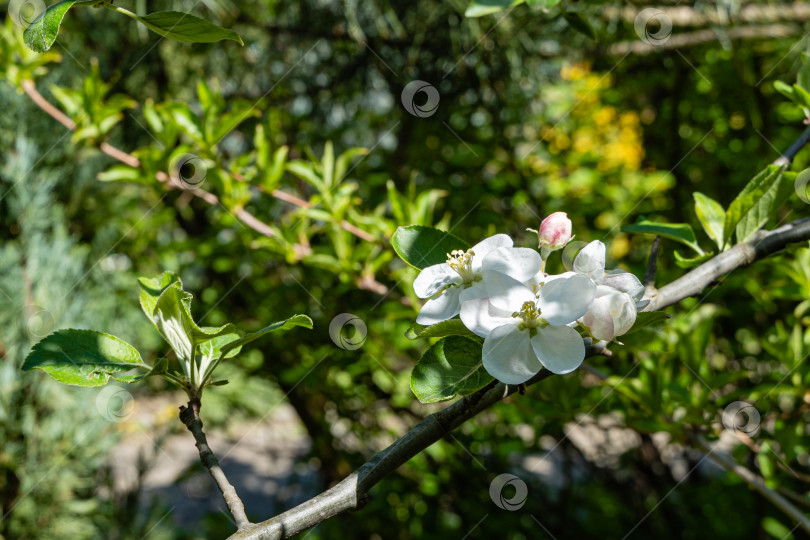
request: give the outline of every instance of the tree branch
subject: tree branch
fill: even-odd
[[[681,277],[659,289],[655,290],[649,298],[650,302],[643,311],[658,311],[688,297],[699,294],[712,283],[736,269],[747,265],[785,248],[789,244],[810,239],[810,219],[806,218],[792,222],[772,231],[760,231],[752,240],[739,244],[724,252],[719,254]]]
[[[229,511],[235,522],[238,530],[242,530],[250,524],[245,512],[244,506],[235,489],[228,480],[215,455],[209,446],[203,430],[203,425],[199,415],[199,410],[201,406],[199,399],[190,400],[187,407],[180,406],[180,419],[194,436],[200,456],[200,460],[210,473],[220,491]]]
[[[737,463],[731,458],[712,449],[704,438],[700,435],[695,433],[690,436],[694,443],[699,448],[714,462],[726,471],[735,473],[744,480],[747,484],[775,506],[798,523],[805,532],[810,533],[810,519],[786,498],[766,485],[764,480],[750,470]]]
[[[34,81],[27,79],[21,80],[21,87],[29,98],[39,107],[45,112],[69,130],[73,131],[77,128],[73,120],[56,107],[49,102],[40,94],[36,88]]]
[[[319,495],[269,520],[247,527],[231,536],[229,540],[278,540],[288,538],[341,513],[362,508],[367,501],[369,490],[387,476],[413,457],[451,432],[460,425],[496,403],[520,390],[519,386],[494,382],[486,387],[455,402],[446,408],[427,417],[401,438],[376,455],[369,461],[336,485]],[[586,356],[611,355],[603,343],[588,346]],[[553,374],[545,369],[523,386],[528,386],[547,378]]]

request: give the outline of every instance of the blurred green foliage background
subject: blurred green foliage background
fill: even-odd
[[[726,205],[756,172],[775,159],[802,131],[802,113],[773,91],[774,80],[793,81],[807,43],[803,18],[787,18],[785,34],[735,37],[731,30],[757,25],[734,18],[749,2],[682,6],[698,14],[727,13],[726,24],[677,24],[672,39],[693,36],[680,46],[635,50],[641,41],[618,5],[578,2],[545,9],[521,5],[505,14],[465,19],[465,1],[171,1],[160,8],[189,11],[239,32],[246,44],[189,45],[161,39],[107,10],[73,9],[66,18],[55,48],[45,56],[28,52],[7,12],[0,49],[0,163],[0,538],[164,538],[225,537],[233,528],[216,510],[196,524],[172,519],[173,501],[115,489],[111,468],[116,443],[138,427],[103,417],[94,391],[60,387],[40,373],[18,371],[30,346],[55,328],[80,327],[110,332],[136,345],[150,361],[167,350],[138,308],[136,277],[173,269],[195,295],[194,314],[211,327],[232,320],[248,331],[298,312],[311,315],[316,329],[279,334],[224,367],[231,384],[209,390],[201,413],[208,427],[245,426],[232,440],[244,438],[281,401],[291,406],[310,445],[299,462],[317,478],[302,490],[310,495],[336,482],[437,407],[419,405],[408,387],[409,374],[425,345],[403,337],[419,308],[410,286],[415,273],[394,258],[389,239],[398,225],[430,224],[451,230],[472,243],[498,231],[512,234],[518,245],[532,246],[531,228],[551,211],[568,211],[578,240],[604,239],[614,264],[642,276],[651,238],[618,231],[638,217],[697,225],[691,194],[699,190]],[[387,538],[799,538],[792,522],[736,478],[708,465],[683,436],[687,426],[701,429],[713,441],[724,431],[719,416],[730,402],[747,399],[761,412],[762,428],[747,446],[735,438],[735,458],[809,507],[810,439],[808,432],[810,249],[799,246],[728,276],[720,286],[670,309],[669,322],[626,338],[611,358],[594,358],[591,365],[612,376],[604,385],[584,371],[549,379],[483,414],[413,460],[375,488],[365,509],[321,523],[308,538]],[[489,482],[503,472],[513,472],[529,485],[529,499],[519,512],[502,511],[490,501]],[[186,155],[194,155],[205,174],[199,187],[216,196],[215,203],[156,179]],[[421,118],[408,113],[400,102],[402,89],[413,79],[431,83],[441,94],[436,114]],[[369,328],[361,348],[342,350],[329,338],[329,322],[340,313],[355,313]],[[73,133],[37,107],[22,90],[27,79],[78,126]],[[137,406],[164,392],[180,405],[183,396],[153,380],[130,388]],[[685,272],[674,263],[674,244],[664,241],[656,283],[665,284]],[[793,196],[770,225],[807,216],[807,205]],[[189,436],[171,412],[151,436],[159,443],[169,432]],[[122,165],[100,150],[106,142],[138,159],[139,167]],[[593,28],[595,38],[582,35],[560,14],[577,13]],[[158,450],[139,465],[145,472],[162,458]],[[276,512],[296,502],[279,491]],[[244,210],[266,225],[246,226]],[[804,150],[794,167],[802,169],[810,155]],[[699,240],[708,252],[711,243],[701,230]]]

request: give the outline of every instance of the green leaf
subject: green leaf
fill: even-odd
[[[704,252],[697,243],[695,235],[691,226],[687,224],[679,224],[657,223],[648,221],[642,217],[635,224],[622,226],[620,231],[634,233],[653,234],[677,241],[689,247],[702,256]]]
[[[153,366],[147,373],[140,375],[124,375],[115,377],[115,381],[119,382],[130,383],[137,382],[151,376],[160,375],[167,372],[168,368],[168,360],[165,358],[158,358]]]
[[[432,403],[450,399],[457,394],[467,395],[483,387],[493,380],[483,367],[481,352],[482,343],[460,336],[448,336],[440,340],[428,349],[414,368],[410,381],[411,389],[419,400],[424,403]]]
[[[523,3],[525,0],[473,0],[465,11],[465,16],[473,18],[487,15],[499,12],[509,7]]]
[[[25,44],[34,51],[40,53],[47,51],[52,46],[56,39],[63,18],[67,11],[75,4],[77,0],[64,0],[50,6],[37,16],[25,30],[23,35]]]
[[[795,537],[793,531],[796,527],[792,530],[773,517],[767,516],[762,519],[761,524],[763,530],[771,537],[778,540],[794,540]]]
[[[797,74],[797,85],[810,93],[810,56],[806,53],[802,53],[801,57],[802,65]]]
[[[695,212],[708,237],[717,244],[719,250],[722,251],[724,246],[724,239],[723,235],[725,216],[725,211],[720,203],[709,197],[699,192],[694,192],[693,195],[695,203]]]
[[[454,250],[467,250],[471,247],[464,241],[448,232],[422,225],[412,225],[397,228],[392,239],[393,248],[403,261],[415,268],[420,270],[433,265],[446,262],[448,253]]]
[[[775,215],[777,211],[794,193],[794,183],[796,176],[791,173],[784,171],[778,175],[773,184],[768,190],[740,220],[735,229],[737,241],[742,242],[747,241]]]
[[[138,21],[157,34],[177,41],[189,43],[211,43],[229,39],[244,45],[243,41],[237,33],[232,30],[222,28],[213,24],[206,20],[186,13],[170,11],[152,13],[143,17],[117,6],[106,6]]]
[[[417,324],[412,325],[404,334],[410,340],[443,337],[454,335],[459,335],[469,337],[475,339],[481,339],[466,327],[460,319],[450,319],[430,326],[425,326]]]
[[[190,311],[190,306],[192,295],[182,289],[178,281],[172,284],[163,291],[156,302],[152,316],[152,320],[161,334],[181,359],[190,361],[196,346],[216,337],[226,334],[239,333],[235,326],[229,323],[217,328],[200,328],[194,321]]]
[[[182,290],[179,285],[175,283],[164,290],[159,297],[154,308],[152,319],[159,332],[172,348],[181,360],[187,361],[192,359],[195,345],[193,328],[195,325],[190,314],[189,308],[191,295]]]
[[[263,336],[271,332],[279,330],[287,330],[297,326],[304,327],[310,329],[314,328],[312,321],[308,316],[301,314],[297,314],[285,320],[274,323],[256,332],[247,334],[240,338],[222,347],[222,354],[226,354],[234,348],[243,346],[250,342]]]
[[[679,251],[675,250],[674,254],[676,265],[682,268],[690,268],[699,264],[711,258],[715,254],[711,253],[708,253],[690,258],[681,255]]]
[[[143,177],[141,171],[124,165],[115,165],[103,172],[101,172],[96,175],[96,179],[103,182],[129,182],[150,185],[154,182]]]
[[[22,369],[26,371],[32,369],[41,369],[58,381],[67,384],[89,387],[103,386],[108,383],[114,374],[127,372],[135,368],[152,369],[141,358],[137,350],[129,344],[111,335],[95,331],[67,329],[55,332],[35,345],[25,360]]]
[[[625,336],[636,332],[642,329],[670,318],[669,315],[660,311],[655,311],[651,312],[640,312],[638,313],[634,324],[629,331],[624,334]]]
[[[784,168],[776,165],[769,165],[749,182],[730,205],[726,213],[724,228],[724,243],[728,242],[731,238],[737,225],[743,218],[768,192],[771,188],[779,179],[783,172]]]
[[[173,272],[167,271],[154,278],[139,277],[139,287],[140,285],[139,299],[142,310],[153,324],[157,327],[153,317],[154,310],[158,299],[165,289],[176,282],[182,287],[182,283],[178,275]]]
[[[579,13],[573,12],[567,12],[562,15],[571,27],[571,28],[584,35],[592,39],[595,39],[595,34],[590,24]]]
[[[795,102],[802,107],[806,108],[810,108],[810,92],[809,92],[800,86],[794,83],[793,88],[794,91],[793,96],[794,103]]]
[[[782,81],[774,81],[774,89],[792,101],[796,101],[794,89],[791,85],[786,84]]]

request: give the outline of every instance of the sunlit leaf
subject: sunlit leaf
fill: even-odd
[[[102,386],[106,384],[118,374],[137,368],[151,370],[150,366],[144,363],[139,353],[133,346],[114,336],[99,332],[84,330],[67,329],[55,332],[36,344],[24,361],[22,370],[41,369],[58,381],[66,384],[90,387]]]
[[[426,226],[418,225],[413,225],[405,227],[398,227],[393,236],[392,243],[395,251],[406,263],[415,268],[420,269],[447,261],[447,254],[455,250],[467,250],[470,246],[464,241],[450,233]]]

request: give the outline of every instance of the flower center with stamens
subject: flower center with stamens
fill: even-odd
[[[541,321],[540,316],[541,312],[534,302],[524,302],[524,303],[520,311],[517,311],[512,314],[512,317],[522,319],[521,327],[523,328],[534,329],[541,325]]]
[[[474,255],[473,249],[470,249],[465,252],[461,250],[455,250],[447,254],[447,264],[455,271],[459,274],[463,281],[464,285],[469,285],[477,280],[472,267],[472,262]]]

